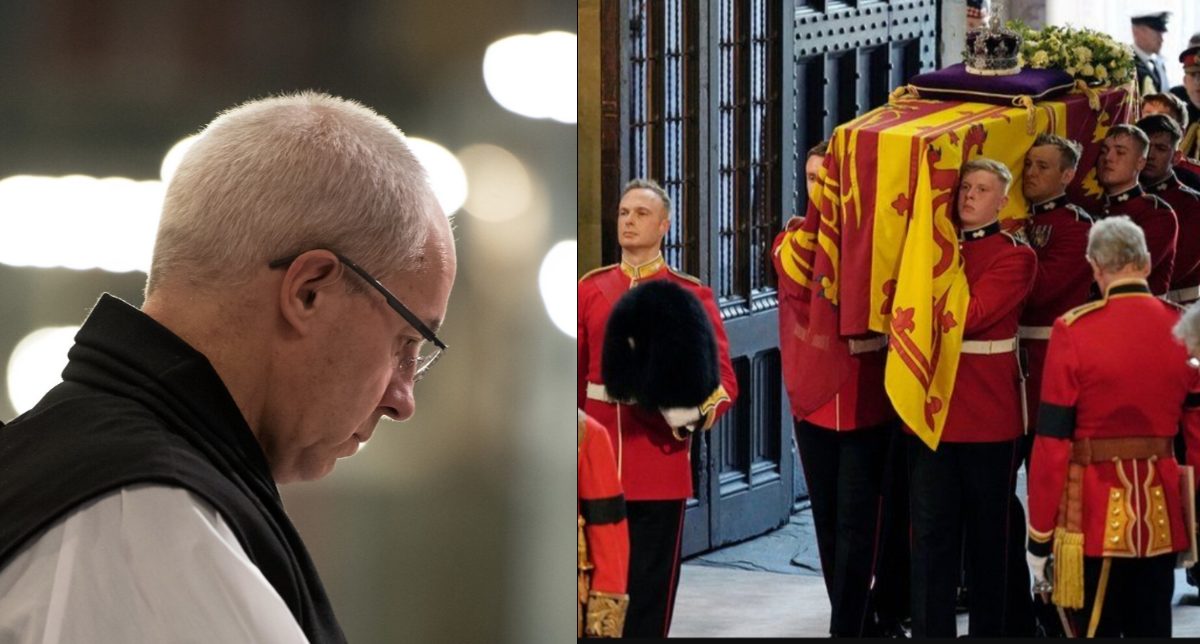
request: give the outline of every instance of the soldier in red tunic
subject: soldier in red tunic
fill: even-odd
[[[626,590],[629,561],[629,542],[624,498],[609,437],[603,427],[580,410],[578,421],[578,566],[579,572],[577,637],[621,637],[628,603]]]
[[[1163,114],[1173,119],[1180,129],[1181,133],[1189,131],[1189,111],[1185,103],[1175,94],[1168,92],[1148,95],[1142,99],[1142,116],[1147,117],[1156,114]],[[1188,157],[1183,150],[1183,138],[1177,144],[1171,159],[1171,164],[1180,182],[1193,189],[1200,191],[1200,161]]]
[[[1126,216],[1096,222],[1089,235],[1088,257],[1105,298],[1074,309],[1055,321],[1046,362],[1039,422],[1033,451],[1028,489],[1030,566],[1039,585],[1045,584],[1047,556],[1054,552],[1053,599],[1062,608],[1081,608],[1075,630],[1101,636],[1170,637],[1176,554],[1194,544],[1194,485],[1174,457],[1172,442],[1182,423],[1190,459],[1200,455],[1200,372],[1188,362],[1188,353],[1170,332],[1181,316],[1178,306],[1153,297],[1145,280],[1151,270],[1144,235]]]
[[[726,333],[711,290],[693,277],[668,268],[661,255],[661,242],[669,227],[670,198],[653,180],[632,180],[623,190],[617,222],[623,262],[594,270],[581,278],[578,285],[577,404],[606,428],[617,451],[618,468],[627,501],[630,540],[629,607],[625,627],[625,636],[666,637],[669,629],[678,580],[684,504],[693,493],[690,460],[691,433],[686,428],[710,429],[718,417],[731,407],[737,393],[737,381],[729,359]],[[621,295],[638,284],[650,280],[672,280],[698,297],[710,318],[717,341],[722,384],[697,408],[656,411],[617,402],[608,396],[600,372],[605,327],[611,311]]]
[[[1015,542],[1009,527],[1015,501],[1015,476],[1021,457],[1019,441],[1024,431],[1016,337],[1021,306],[1033,285],[1037,256],[1025,243],[1001,230],[998,214],[1007,201],[1006,192],[1013,177],[1004,164],[978,157],[963,166],[958,196],[961,250],[971,297],[964,325],[962,353],[940,444],[934,452],[912,435],[909,442],[910,503],[912,539],[912,604],[914,637],[955,637],[955,591],[958,579],[960,548],[964,541],[969,583],[970,636],[1032,636],[1032,599],[1027,593],[1013,597],[1011,574],[1028,571],[1010,562],[1020,558],[1023,544]],[[1014,585],[1029,586],[1027,579]]]
[[[895,499],[890,495],[904,478],[891,464],[902,450],[892,444],[898,430],[897,417],[884,389],[885,336],[850,339],[850,358],[844,383],[828,402],[806,416],[793,402],[794,433],[810,499],[820,560],[831,608],[829,632],[834,637],[856,637],[901,634],[902,591],[895,587],[906,575],[893,562],[906,565],[907,539],[903,526],[895,525],[900,548],[890,548],[893,533],[887,523],[896,523],[892,506],[907,503],[906,498]],[[790,388],[813,371],[825,368],[824,364],[796,364],[792,353],[784,349],[783,375]],[[810,194],[814,190],[827,142],[810,149],[806,169]],[[777,274],[784,275],[778,251],[789,232],[795,231],[802,221],[794,216],[776,239],[771,251]],[[795,342],[794,317],[781,310],[781,343]],[[794,306],[792,299],[780,296],[780,308]],[[781,292],[793,285],[781,284]]]
[[[1046,347],[1054,320],[1067,311],[1088,301],[1092,278],[1091,269],[1085,257],[1088,233],[1093,221],[1087,212],[1067,199],[1066,188],[1074,178],[1080,151],[1078,144],[1053,134],[1042,134],[1035,140],[1024,160],[1022,190],[1029,207],[1029,214],[1025,224],[1025,236],[1037,255],[1037,271],[1035,281],[1020,318],[1020,344],[1027,360],[1028,375],[1026,381],[1027,417],[1031,436],[1036,416]]]
[[[1174,264],[1170,288],[1166,295],[1167,299],[1180,304],[1187,304],[1200,298],[1200,193],[1183,185],[1178,179],[1172,165],[1172,159],[1177,145],[1183,134],[1177,123],[1166,115],[1156,114],[1141,119],[1136,125],[1148,135],[1149,141],[1146,164],[1140,174],[1140,182],[1147,193],[1162,198],[1175,212],[1179,226]]]
[[[1140,129],[1133,125],[1120,124],[1110,128],[1101,144],[1097,167],[1097,179],[1105,191],[1103,217],[1121,214],[1126,215],[1143,230],[1151,257],[1151,271],[1147,280],[1152,293],[1162,296],[1169,290],[1175,258],[1178,223],[1175,213],[1166,202],[1156,196],[1147,194],[1138,183],[1138,175],[1145,166],[1149,139]]]

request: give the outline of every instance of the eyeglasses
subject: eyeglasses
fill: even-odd
[[[381,282],[348,258],[332,250],[339,261],[351,269],[384,297],[390,307],[395,311],[429,343],[420,348],[417,356],[402,360],[401,369],[412,369],[414,382],[422,379],[430,370],[447,348],[446,344],[438,338],[434,332],[396,298]],[[296,254],[269,262],[268,267],[272,269],[288,267],[300,254]]]

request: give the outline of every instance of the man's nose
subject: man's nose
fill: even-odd
[[[380,403],[385,415],[396,421],[404,421],[410,418],[415,411],[415,400],[413,396],[413,383],[412,375],[408,370],[396,368]]]

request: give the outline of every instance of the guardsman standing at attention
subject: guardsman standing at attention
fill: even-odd
[[[711,290],[695,278],[667,267],[661,252],[662,240],[669,228],[672,202],[664,190],[652,180],[634,179],[623,188],[617,220],[618,236],[622,251],[622,263],[597,269],[581,278],[578,285],[577,404],[607,429],[617,452],[618,469],[626,498],[630,540],[629,605],[624,632],[627,637],[667,637],[678,581],[680,549],[685,501],[693,492],[690,460],[691,428],[710,429],[718,417],[733,406],[738,386],[730,360],[724,327]],[[721,383],[697,409],[672,408],[659,412],[609,398],[600,373],[605,329],[612,308],[626,291],[650,280],[671,280],[698,297],[711,321],[718,348]]]
[[[1028,366],[1026,385],[1027,415],[1031,436],[1035,425],[1045,352],[1054,320],[1067,311],[1088,301],[1093,276],[1086,258],[1087,235],[1093,221],[1088,213],[1068,200],[1065,190],[1074,178],[1081,147],[1076,143],[1055,134],[1041,134],[1027,152],[1024,160],[1022,190],[1029,207],[1029,214],[1025,224],[1025,236],[1037,255],[1037,271],[1034,285],[1021,314],[1019,334]]]
[[[1175,211],[1179,227],[1170,289],[1166,294],[1166,299],[1182,305],[1200,299],[1200,193],[1180,183],[1172,164],[1176,147],[1183,134],[1179,126],[1172,118],[1161,113],[1142,118],[1136,125],[1147,134],[1150,142],[1146,164],[1140,174],[1140,182],[1146,192],[1161,198]]]
[[[629,544],[625,502],[617,471],[615,457],[607,432],[600,424],[580,410],[578,414],[578,502],[577,509],[578,531],[578,624],[577,637],[621,637],[628,604],[627,584],[629,557]]]
[[[1171,637],[1172,600],[1177,554],[1194,544],[1194,485],[1174,456],[1172,441],[1182,425],[1190,461],[1200,456],[1200,372],[1190,364],[1187,350],[1171,334],[1180,317],[1180,307],[1152,296],[1145,280],[1151,269],[1143,231],[1124,216],[1097,222],[1090,231],[1087,256],[1105,298],[1076,308],[1055,321],[1046,361],[1040,413],[1028,480],[1029,531],[1028,558],[1036,582],[1046,582],[1046,559],[1053,551],[1053,601],[1062,608],[1079,609],[1075,631],[1095,636]]]
[[[1002,230],[998,219],[1013,177],[1007,167],[995,160],[978,157],[963,165],[958,196],[961,250],[970,297],[965,320],[961,355],[943,432],[935,452],[914,436],[909,439],[910,501],[912,545],[911,595],[914,637],[952,637],[956,636],[955,595],[960,570],[959,555],[963,540],[969,584],[969,635],[989,637],[1033,635],[1032,595],[1015,596],[1010,590],[1017,586],[1029,589],[1026,567],[1012,565],[1013,559],[1020,560],[1024,544],[1014,539],[1009,524],[1020,510],[1015,494],[1016,473],[1021,461],[1020,440],[1024,432],[1017,347],[1018,318],[1036,274],[1036,255],[1028,245]]]
[[[1126,215],[1143,230],[1151,259],[1151,268],[1147,281],[1152,293],[1159,296],[1166,294],[1170,287],[1176,251],[1178,221],[1174,212],[1167,203],[1157,196],[1146,194],[1137,180],[1146,163],[1149,140],[1145,133],[1134,125],[1120,124],[1110,128],[1101,143],[1097,167],[1097,178],[1105,193],[1102,219],[1114,215]]]

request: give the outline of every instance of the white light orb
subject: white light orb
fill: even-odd
[[[576,283],[577,253],[577,242],[573,240],[564,240],[555,244],[546,255],[542,262],[539,272],[539,288],[548,314],[555,326],[565,334],[573,338],[577,336],[577,291],[574,287]]]
[[[407,144],[424,168],[429,178],[430,184],[446,216],[451,215],[461,208],[467,197],[468,189],[467,175],[459,161],[451,152],[441,145],[426,139],[415,137],[406,137]]]
[[[503,38],[491,44],[486,50],[483,63],[484,80],[489,92],[502,107],[520,115],[537,119],[551,119],[565,123],[575,123],[577,119],[577,38],[575,34],[559,31],[551,31],[536,35],[521,34]]]
[[[67,363],[67,354],[74,342],[74,337],[79,329],[76,325],[59,327],[45,327],[34,330],[19,341],[11,354],[7,367],[7,387],[10,402],[17,413],[21,414],[33,407],[42,396],[61,381],[61,374]]]
[[[185,154],[196,141],[199,137],[199,134],[195,134],[186,137],[175,143],[168,151],[164,157],[160,169],[160,176],[163,183],[168,184]]]

